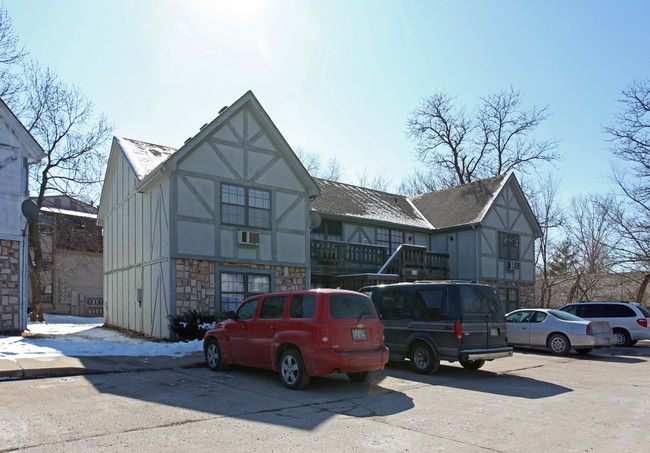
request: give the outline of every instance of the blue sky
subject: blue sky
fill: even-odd
[[[392,1],[330,0],[326,1],[100,0],[3,0],[22,43],[41,64],[51,66],[65,81],[78,85],[115,126],[114,135],[177,147],[248,90],[252,90],[291,146],[335,158],[345,166],[348,181],[365,170],[371,173],[385,172],[395,186],[418,165],[413,156],[414,145],[405,135],[405,121],[424,96],[443,89],[471,108],[479,97],[511,86],[520,92],[527,106],[548,106],[551,116],[538,131],[539,137],[561,139],[559,150],[566,158],[555,167],[539,167],[541,173],[555,172],[562,180],[562,197],[605,191],[612,157],[602,126],[612,123],[621,89],[634,80],[650,77],[648,18],[650,14],[650,1]]]

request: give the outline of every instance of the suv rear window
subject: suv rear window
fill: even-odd
[[[316,299],[314,295],[308,294],[300,294],[292,296],[290,307],[290,318],[313,318],[315,310],[315,303]]]
[[[486,316],[492,313],[503,314],[502,309],[499,301],[496,295],[496,291],[492,288],[488,288],[480,286],[462,286],[459,288],[460,294],[462,311],[463,315],[469,315]]]
[[[375,318],[375,313],[371,302],[367,297],[360,295],[337,294],[329,297],[329,305],[330,315],[332,318],[347,319],[351,318],[360,319],[363,317],[368,318]]]

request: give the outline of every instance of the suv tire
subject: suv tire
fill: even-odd
[[[430,345],[422,341],[419,341],[413,345],[411,349],[410,360],[412,369],[421,374],[433,374],[437,372],[440,366],[440,362]]]
[[[615,330],[613,331],[617,338],[617,341],[616,346],[624,347],[632,345],[631,344],[631,338],[629,333],[625,330],[620,328],[613,329]]]
[[[303,389],[309,384],[309,376],[306,371],[301,353],[295,349],[288,349],[281,355],[279,366],[279,376],[284,386],[290,389]]]
[[[227,365],[224,361],[219,348],[218,341],[214,338],[208,338],[205,350],[205,355],[206,361],[210,369],[214,371],[222,371],[226,369]]]
[[[470,370],[476,370],[480,368],[485,364],[485,360],[481,359],[477,359],[479,360],[459,360],[460,363],[463,368]]]

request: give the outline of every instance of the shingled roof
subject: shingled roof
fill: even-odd
[[[433,228],[422,215],[413,206],[406,197],[379,191],[323,179],[313,178],[321,191],[321,195],[311,202],[311,209],[322,214],[329,214],[338,216],[355,217],[359,219],[392,223],[406,226],[430,229]]]
[[[135,174],[139,182],[145,177],[161,163],[165,161],[175,153],[177,149],[173,148],[120,137],[115,137],[116,142],[118,143]]]
[[[506,174],[442,190],[419,195],[409,198],[415,207],[419,210],[435,229],[441,229],[473,224],[481,222],[497,196],[506,182],[512,174]]]

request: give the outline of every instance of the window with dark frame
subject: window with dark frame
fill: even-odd
[[[312,239],[322,240],[341,241],[343,240],[342,229],[342,222],[338,221],[328,220],[323,220],[319,226],[312,229],[310,234]]]
[[[391,253],[395,251],[399,246],[404,243],[404,232],[400,230],[395,230],[384,228],[377,228],[377,233],[376,239],[377,245],[382,245],[387,247]]]
[[[498,232],[498,250],[499,258],[501,259],[517,261],[519,260],[520,237],[518,234],[503,232]]]
[[[240,273],[222,272],[220,277],[221,283],[221,288],[220,311],[224,313],[235,310],[244,299],[254,295],[266,293],[270,291],[270,275]]]
[[[503,308],[506,313],[513,311],[519,308],[519,289],[514,287],[499,287],[498,291],[499,293],[499,298],[502,304]]]
[[[269,191],[244,187],[230,184],[222,184],[221,203],[221,209],[222,223],[256,228],[267,229],[271,229],[271,194]]]

